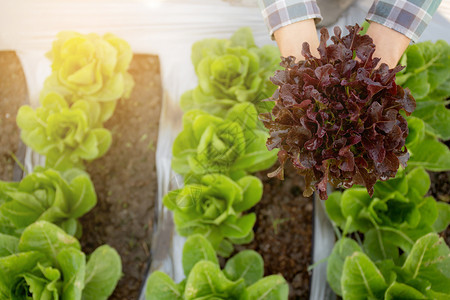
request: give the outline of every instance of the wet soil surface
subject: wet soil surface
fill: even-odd
[[[307,198],[302,196],[304,185],[303,177],[296,174],[294,169],[288,167],[285,171],[285,180],[281,181],[275,178],[267,178],[268,171],[261,172],[256,175],[263,181],[264,187],[263,199],[253,209],[257,216],[257,220],[254,229],[255,237],[252,243],[247,245],[237,246],[237,250],[252,249],[260,253],[264,259],[265,269],[265,276],[273,274],[281,274],[288,281],[290,288],[290,294],[289,299],[309,299],[311,273],[307,269],[312,262],[313,204],[313,197]]]
[[[157,181],[155,163],[155,155],[161,106],[161,85],[159,60],[156,56],[146,55],[135,55],[130,67],[130,73],[134,76],[135,86],[130,99],[119,101],[113,117],[104,125],[113,133],[113,144],[106,155],[88,165],[87,169],[91,176],[94,183],[98,198],[97,206],[88,214],[81,219],[83,227],[83,235],[81,239],[83,250],[88,254],[102,244],[108,244],[115,248],[121,255],[124,275],[120,281],[114,293],[109,299],[138,299],[140,290],[150,256],[154,210],[154,206],[157,190]]]
[[[15,52],[11,51],[0,51],[0,180],[8,181],[12,181],[15,163],[14,156],[22,161],[24,154],[24,146],[19,149],[20,141],[20,131],[16,123],[16,117],[19,107],[28,102],[28,94],[26,81],[21,64]]]

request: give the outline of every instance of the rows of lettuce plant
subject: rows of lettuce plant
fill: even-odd
[[[264,81],[278,53],[272,47],[256,48],[247,29],[240,30],[229,40],[208,39],[193,45],[192,59],[200,84],[182,96],[181,105],[186,112],[183,119],[183,130],[174,142],[172,168],[184,177],[185,187],[168,193],[164,198],[164,205],[174,212],[174,219],[178,233],[189,237],[184,247],[182,261],[186,279],[176,285],[165,273],[156,272],[149,276],[146,299],[191,299],[210,297],[225,299],[284,299],[288,297],[286,282],[277,274],[262,279],[261,257],[253,251],[242,251],[229,260],[221,271],[216,256],[228,257],[233,250],[233,244],[249,243],[253,237],[254,213],[244,213],[260,200],[262,191],[261,182],[249,173],[270,168],[276,153],[281,166],[268,176],[283,179],[285,165],[289,160],[306,181],[305,197],[317,190],[325,202],[328,215],[334,224],[339,238],[328,261],[327,277],[332,289],[345,299],[397,299],[401,297],[415,299],[443,299],[450,294],[450,250],[438,233],[445,230],[450,222],[450,205],[426,195],[431,184],[427,171],[450,171],[450,150],[440,141],[449,139],[448,131],[449,111],[446,107],[450,75],[448,71],[450,47],[444,42],[415,44],[409,47],[400,62],[407,67],[398,66],[391,70],[372,56],[375,48],[370,37],[361,33],[361,28],[357,25],[347,27],[349,34],[342,37],[340,28],[335,28],[331,44],[327,45],[329,35],[326,29],[321,30],[320,58],[313,58],[306,43],[303,47],[304,61],[296,62],[294,57],[282,58],[281,66],[285,69],[276,71],[271,80],[278,88],[268,102],[261,101],[273,88]],[[327,184],[347,191],[327,194]],[[256,117],[257,112],[266,129],[262,128]]]
[[[100,246],[88,258],[82,251],[78,240],[83,232],[78,219],[93,208],[97,201],[95,190],[89,176],[84,170],[84,162],[93,160],[105,154],[111,144],[111,133],[103,127],[103,123],[111,117],[118,99],[129,97],[133,84],[133,79],[127,72],[132,56],[131,48],[125,41],[109,33],[101,37],[95,34],[84,35],[73,32],[61,32],[48,55],[52,62],[52,73],[46,80],[40,98],[40,107],[34,109],[29,106],[20,107],[16,121],[21,130],[21,138],[27,146],[45,157],[45,167],[37,166],[19,182],[0,182],[0,299],[107,299],[112,293],[122,274],[121,260],[116,250],[107,245]]]
[[[172,166],[173,170],[184,176],[184,187],[170,192],[163,199],[164,205],[174,212],[174,221],[179,234],[188,238],[183,250],[182,262],[186,279],[179,283],[174,283],[168,275],[159,271],[152,273],[147,282],[146,299],[198,299],[202,298],[239,299],[288,299],[288,286],[282,275],[272,275],[263,278],[263,259],[257,252],[250,250],[242,251],[228,259],[223,270],[219,266],[217,255],[227,259],[234,250],[234,245],[249,243],[254,237],[253,229],[256,219],[255,214],[246,212],[261,200],[263,189],[261,181],[250,173],[270,168],[276,161],[276,151],[270,151],[266,148],[267,132],[258,120],[258,113],[267,112],[271,107],[260,101],[274,93],[275,87],[268,79],[277,67],[279,52],[274,46],[256,47],[250,29],[242,28],[229,39],[208,39],[195,43],[192,48],[192,60],[200,84],[194,89],[186,92],[181,98],[181,106],[185,112],[183,119],[183,129],[174,141]]]

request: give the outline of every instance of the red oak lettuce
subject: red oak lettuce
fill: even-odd
[[[308,43],[303,44],[304,61],[296,62],[294,57],[283,58],[281,65],[284,69],[276,72],[270,80],[279,87],[270,100],[276,103],[271,113],[261,114],[260,118],[271,133],[267,143],[268,150],[279,148],[278,158],[281,166],[268,176],[283,179],[284,165],[288,158],[300,174],[305,176],[306,182],[305,196],[310,196],[315,189],[319,191],[321,199],[327,199],[326,187],[328,182],[334,186],[348,188],[355,184],[364,185],[371,196],[373,193],[373,187],[377,180],[386,180],[394,177],[400,165],[405,166],[409,156],[404,142],[408,134],[407,122],[399,110],[404,110],[409,116],[415,108],[415,101],[409,90],[395,84],[395,74],[404,67],[398,66],[391,70],[385,63],[376,68],[381,59],[372,57],[376,47],[369,36],[359,34],[360,26],[347,26],[349,34],[342,37],[340,28],[335,27],[331,45],[326,46],[329,36],[327,29],[322,29],[319,50],[320,58],[312,57]]]

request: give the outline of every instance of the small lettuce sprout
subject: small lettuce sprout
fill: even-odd
[[[60,299],[79,300],[106,300],[112,293],[121,275],[121,263],[120,258],[116,251],[107,245],[100,247],[94,251],[87,262],[84,253],[80,251],[80,245],[78,241],[58,227],[45,221],[37,221],[25,229],[20,239],[0,234],[0,299],[43,299],[56,300]]]
[[[33,173],[26,176],[20,183],[10,182],[0,182],[0,219],[4,219],[8,221],[20,232],[26,227],[39,220],[44,220],[56,224],[66,231],[68,234],[80,237],[82,230],[81,225],[77,219],[81,217],[92,209],[95,205],[97,201],[93,183],[91,181],[88,174],[78,169],[70,169],[61,173],[51,169],[45,169],[41,167],[36,167]]]
[[[251,213],[243,215],[243,212],[251,208],[260,201],[263,192],[261,180],[253,176],[245,176],[241,178],[236,182],[227,176],[219,174],[209,174],[203,176],[199,183],[186,185],[184,188],[172,191],[165,196],[163,200],[164,205],[170,210],[174,211],[174,220],[178,233],[183,236],[188,236],[199,233],[204,235],[212,244],[219,254],[225,257],[229,256],[233,250],[233,244],[249,243],[253,238],[253,229],[256,219],[255,213]]]
[[[263,277],[264,270],[262,257],[254,250],[246,250],[237,254],[227,261],[225,268],[221,270],[213,247],[202,235],[194,235],[188,238],[183,250],[183,267],[186,279],[177,284],[165,273],[158,271],[152,273],[146,284],[146,300],[180,300],[205,299],[250,300],[256,299],[265,300],[283,300],[288,299],[288,285],[282,276],[274,275]]]
[[[201,110],[192,110],[183,115],[183,130],[174,141],[172,167],[174,171],[188,178],[193,174],[200,175],[210,173],[218,173],[229,174],[233,172],[254,172],[269,168],[276,160],[276,151],[268,151],[265,144],[268,135],[264,129],[258,127],[257,112],[254,106],[248,103],[242,103],[236,105],[229,111],[224,119],[207,113]]]
[[[38,153],[46,156],[46,166],[60,170],[64,170],[73,167],[83,167],[83,160],[92,160],[100,157],[106,153],[110,146],[112,141],[111,133],[106,129],[102,128],[100,116],[101,112],[100,105],[96,102],[90,102],[85,100],[81,100],[69,107],[66,101],[60,94],[54,93],[50,93],[40,100],[42,106],[34,110],[29,106],[22,106],[19,110],[17,118],[17,123],[21,130],[21,137],[25,144],[30,147]]]
[[[245,27],[240,29],[229,39],[206,39],[195,43],[192,48],[192,61],[200,84],[194,89],[188,91],[182,95],[180,104],[183,110],[200,109],[216,115],[224,115],[234,105],[238,103],[247,102],[254,104],[260,112],[267,112],[273,107],[273,103],[260,101],[272,95],[276,88],[267,78],[276,70],[280,59],[280,54],[276,46],[268,45],[258,48],[255,44],[250,28]]]

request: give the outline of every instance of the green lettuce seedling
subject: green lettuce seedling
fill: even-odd
[[[80,251],[80,245],[78,241],[58,227],[45,221],[38,221],[25,229],[20,239],[0,234],[0,300],[15,299],[19,300],[32,299],[44,299],[55,300],[59,299],[76,300],[103,300],[108,298],[112,293],[121,275],[121,263],[120,258],[116,251],[108,246],[101,246],[91,255],[87,262],[84,253]]]
[[[213,244],[214,248],[218,250],[219,254],[225,257],[229,256],[233,250],[233,244],[249,243],[253,238],[253,229],[256,219],[255,213],[243,214],[243,212],[251,208],[261,200],[263,190],[261,181],[257,178],[253,176],[245,176],[236,181],[224,175],[218,174],[210,174],[202,177],[199,183],[186,185],[184,188],[176,190],[170,192],[164,197],[163,202],[166,207],[174,212],[174,220],[178,233],[183,236],[187,236],[198,233],[203,234]]]
[[[54,93],[50,93],[40,101],[42,106],[34,110],[29,106],[22,106],[19,110],[17,118],[17,123],[21,130],[21,137],[24,143],[40,154],[46,155],[46,166],[61,170],[63,170],[73,167],[83,167],[83,160],[92,160],[100,157],[106,153],[110,146],[112,141],[111,134],[107,129],[102,128],[100,116],[101,112],[100,105],[95,102],[90,102],[83,100],[78,101],[69,108],[67,102],[60,94]]]
[[[273,103],[260,101],[271,96],[277,88],[268,80],[278,67],[280,60],[279,50],[274,45],[267,45],[259,48],[255,45],[252,33],[250,28],[245,27],[238,30],[229,40],[212,38],[203,40],[195,43],[192,48],[192,61],[200,84],[194,89],[188,91],[182,95],[180,104],[183,110],[200,109],[216,115],[224,115],[236,103],[247,102],[254,104],[260,112],[268,112],[273,107]]]
[[[198,175],[209,173],[220,173],[227,174],[239,172],[254,172],[266,169],[275,164],[277,151],[268,151],[265,144],[268,134],[258,127],[257,112],[254,106],[248,103],[241,103],[233,107],[224,118],[217,117],[200,110],[192,110],[183,115],[183,130],[174,141],[173,152],[172,168],[187,179],[193,174]]]
[[[87,213],[95,206],[97,199],[92,181],[90,179],[88,174],[78,169],[70,169],[61,173],[51,169],[45,169],[41,167],[36,167],[34,172],[26,176],[20,183],[0,181],[0,220],[3,219],[3,223],[10,222],[16,230],[16,232],[21,232],[24,228],[38,220],[44,220],[58,225],[71,235],[81,236],[81,225],[77,219]],[[4,232],[0,227],[0,232]]]
[[[146,295],[146,300],[221,299],[252,300],[256,299],[265,300],[282,300],[288,298],[288,285],[281,275],[272,275],[263,278],[263,260],[257,252],[250,250],[241,251],[226,262],[225,268],[221,270],[213,247],[202,235],[194,235],[189,237],[183,249],[183,267],[186,279],[177,284],[165,273],[158,271],[152,273],[147,282]]]
[[[368,254],[363,252],[359,245],[353,240],[346,238],[341,239],[335,246],[328,260],[327,273],[327,279],[334,291],[345,300],[362,299],[447,299],[450,292],[450,250],[443,239],[435,233],[430,233],[418,239],[414,244],[409,253],[402,262],[394,263],[392,259],[379,260],[373,259]]]

